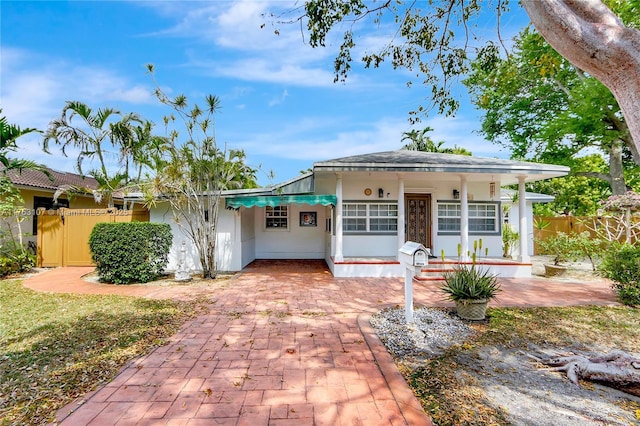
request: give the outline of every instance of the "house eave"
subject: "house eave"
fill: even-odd
[[[469,173],[520,174],[524,174],[528,175],[535,174],[556,174],[560,176],[566,175],[570,171],[569,167],[546,165],[543,167],[517,165],[512,167],[507,167],[500,165],[456,165],[432,164],[400,164],[352,163],[322,163],[314,166],[314,172],[420,172],[426,173],[430,172],[462,174]]]

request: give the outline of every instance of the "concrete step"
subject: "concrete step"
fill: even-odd
[[[439,282],[444,281],[444,277],[435,275],[433,276],[428,276],[424,275],[420,276],[421,275],[417,275],[413,278],[417,281],[422,282]]]
[[[453,269],[451,268],[444,267],[440,268],[436,268],[433,267],[429,268],[422,268],[421,271],[424,274],[441,274],[444,272],[450,271]]]

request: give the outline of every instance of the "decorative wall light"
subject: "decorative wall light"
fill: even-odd
[[[384,198],[384,190],[383,188],[379,188],[378,191],[378,197],[380,198]]]
[[[453,189],[453,194],[452,192],[453,198],[454,199],[456,200],[460,198],[460,194],[458,190],[457,189]]]

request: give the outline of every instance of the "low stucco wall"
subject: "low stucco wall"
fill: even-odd
[[[239,240],[240,236],[239,226],[240,220],[238,212],[232,210],[220,209],[219,214],[217,242],[216,250],[217,270],[222,271],[238,271],[242,269],[242,263]],[[183,244],[185,249],[185,266],[192,271],[202,271],[197,250],[191,239],[176,222],[170,206],[166,202],[150,209],[150,222],[168,223],[171,227],[173,235],[173,242],[169,254],[169,261],[166,271],[175,271],[179,261]]]

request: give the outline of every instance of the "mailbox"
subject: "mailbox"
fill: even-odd
[[[407,266],[427,266],[430,253],[429,249],[425,247],[421,244],[416,242],[408,241],[399,249],[399,261]]]
[[[407,323],[412,323],[414,319],[413,308],[413,280],[416,273],[420,273],[421,268],[428,265],[428,260],[430,252],[428,248],[417,242],[407,241],[399,250],[398,259],[405,267],[405,283],[404,287],[405,293],[405,318]]]

